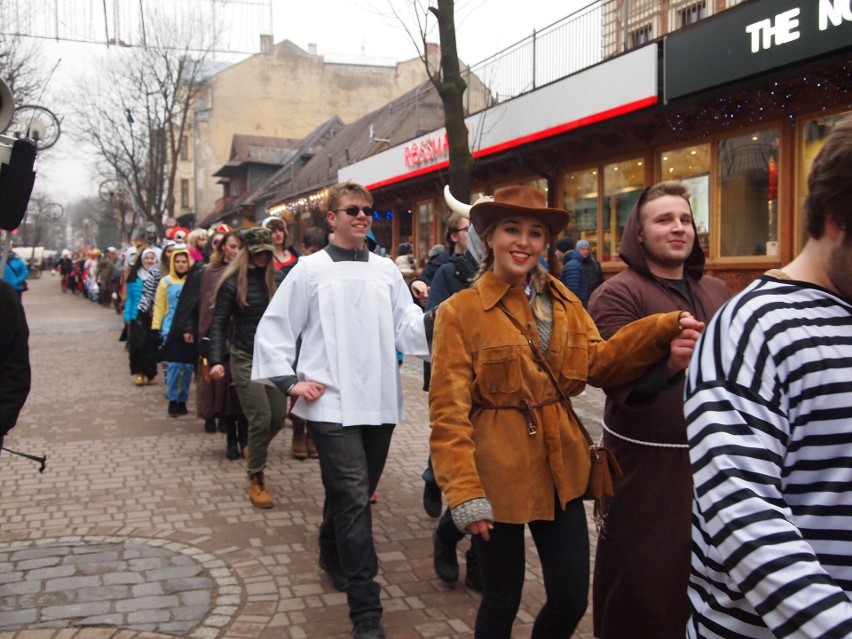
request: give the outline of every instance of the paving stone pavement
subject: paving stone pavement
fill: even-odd
[[[199,639],[341,639],[352,636],[345,597],[317,567],[317,531],[322,511],[323,493],[316,460],[296,461],[289,454],[290,426],[271,443],[267,476],[276,507],[265,512],[253,508],[247,500],[247,482],[242,462],[224,459],[224,435],[204,433],[202,421],[193,416],[194,398],[189,399],[190,417],[167,418],[163,384],[138,388],[131,383],[124,346],[118,341],[122,319],[111,310],[60,291],[58,279],[47,275],[32,282],[24,300],[29,322],[33,388],[18,423],[4,442],[11,449],[47,455],[47,469],[39,475],[37,464],[3,453],[0,457],[0,639],[158,639],[162,637],[191,637]],[[397,427],[373,515],[385,611],[383,621],[389,639],[470,638],[480,596],[459,584],[454,588],[441,583],[432,571],[431,534],[436,522],[423,513],[421,472],[428,452],[428,411],[420,361],[407,358],[402,369],[407,419]],[[516,639],[529,638],[534,616],[545,600],[540,567],[529,535],[527,579],[514,633]],[[592,388],[575,400],[575,409],[593,434],[599,432],[603,401],[601,392]],[[591,621],[588,612],[574,636],[591,639]],[[592,557],[596,538],[591,524]],[[464,541],[459,548],[463,571]]]

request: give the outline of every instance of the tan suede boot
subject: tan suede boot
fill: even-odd
[[[273,507],[273,499],[265,486],[263,472],[253,474],[249,476],[250,480],[249,493],[251,503],[256,507],[264,509],[268,509]]]
[[[293,426],[292,446],[291,448],[294,459],[303,460],[308,457],[308,451],[306,441],[306,430],[304,421],[297,418],[291,417],[292,426]]]

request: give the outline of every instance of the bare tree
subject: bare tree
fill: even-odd
[[[32,41],[26,41],[20,37],[0,34],[0,77],[8,84],[17,105],[31,103],[36,100],[44,83],[44,79],[37,51]]]
[[[435,87],[442,101],[449,148],[449,187],[455,197],[466,202],[470,201],[471,179],[473,164],[465,119],[464,96],[467,86],[461,72],[457,49],[455,27],[454,0],[437,0],[437,5],[430,2],[425,6],[420,0],[411,0],[411,8],[417,23],[418,33],[414,35],[390,0],[388,0],[390,11],[402,24],[416,45],[430,80]],[[440,65],[437,69],[429,58],[428,35],[431,31],[430,14],[437,22],[441,52]]]
[[[125,191],[136,214],[162,232],[164,218],[174,217],[174,189],[178,158],[183,137],[188,133],[198,84],[211,43],[203,47],[197,34],[210,32],[188,23],[150,21],[146,47],[139,49],[111,49],[100,79],[102,91],[88,96],[79,112],[81,141],[94,147],[99,169],[105,180],[113,179]],[[190,31],[187,36],[181,30]]]

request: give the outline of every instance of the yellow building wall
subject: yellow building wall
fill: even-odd
[[[416,58],[391,67],[327,63],[321,55],[312,54],[285,40],[266,53],[257,54],[208,78],[204,98],[197,104],[192,133],[196,211],[199,218],[211,212],[217,199],[222,196],[222,187],[212,174],[228,161],[233,135],[239,134],[301,139],[335,114],[348,124],[381,107],[426,80],[425,70],[420,59]]]

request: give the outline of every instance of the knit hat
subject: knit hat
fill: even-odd
[[[555,245],[556,249],[564,254],[573,249],[575,244],[571,238],[566,236],[561,238],[557,241]]]
[[[589,248],[590,244],[588,240],[582,239],[576,243],[576,247],[577,249],[584,248]]]
[[[251,253],[258,253],[266,251],[270,252],[274,251],[271,232],[269,229],[261,227],[253,227],[243,232],[244,247]]]

